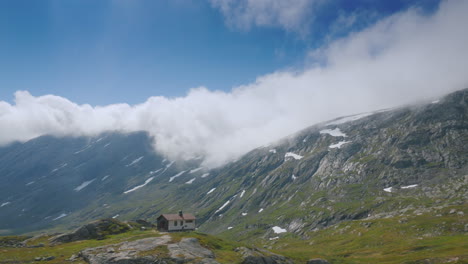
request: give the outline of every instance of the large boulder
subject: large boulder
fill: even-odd
[[[152,263],[161,264],[184,263],[215,264],[219,264],[214,258],[213,252],[201,246],[196,238],[184,238],[178,243],[171,243],[171,237],[165,234],[164,236],[141,239],[135,241],[127,242],[99,247],[86,249],[80,252],[79,256],[90,264],[146,264]]]
[[[88,248],[79,252],[79,257],[83,258],[87,263],[94,264],[129,264],[164,263],[174,263],[155,252],[152,254],[144,254],[154,250],[158,247],[165,245],[172,239],[167,235],[160,237],[152,237],[129,242],[125,242],[93,248]]]
[[[72,232],[59,235],[51,238],[51,244],[64,243],[81,240],[96,239],[104,239],[106,235],[123,233],[129,230],[130,228],[127,224],[119,221],[115,219],[102,219],[100,220],[94,221],[85,225],[80,227]]]
[[[242,264],[291,264],[295,263],[291,260],[285,257],[265,250],[245,248],[246,247],[241,247],[236,249],[236,251],[240,253],[242,255],[243,259],[243,260]]]
[[[176,259],[180,257],[186,259],[204,258],[208,258],[212,259],[216,256],[209,250],[201,246],[196,238],[183,238],[179,243],[173,244],[169,244],[168,247],[171,257]]]
[[[314,259],[311,259],[307,261],[307,264],[331,264],[326,260],[318,258]]]

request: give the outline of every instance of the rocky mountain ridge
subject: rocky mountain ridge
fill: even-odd
[[[272,145],[253,150],[236,161],[212,170],[201,167],[201,158],[172,162],[153,152],[150,139],[143,133],[126,135],[106,134],[94,139],[41,137],[23,144],[17,143],[0,149],[0,176],[4,184],[0,188],[0,230],[4,233],[19,233],[45,228],[70,229],[90,220],[108,217],[126,220],[139,219],[154,221],[158,214],[182,210],[197,214],[200,231],[245,239],[254,238],[274,239],[291,233],[306,237],[309,231],[320,229],[348,220],[380,218],[437,211],[452,205],[466,205],[467,197],[468,109],[467,105],[468,89],[451,94],[435,102],[414,106],[340,118],[310,127]]]

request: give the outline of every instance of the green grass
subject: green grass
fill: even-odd
[[[129,231],[129,232],[116,235],[109,235],[106,239],[100,240],[87,240],[61,244],[53,246],[49,245],[48,240],[51,236],[40,237],[37,241],[32,241],[28,244],[35,245],[33,244],[44,243],[45,247],[31,248],[10,248],[0,247],[0,263],[33,263],[35,257],[55,256],[56,258],[46,263],[66,263],[71,256],[86,248],[94,247],[118,243],[126,241],[131,241],[148,237],[160,236],[159,232],[153,231]],[[83,262],[73,262],[76,263],[85,263]]]
[[[243,244],[238,242],[234,242],[224,239],[202,233],[196,232],[178,232],[176,233],[172,233],[170,234],[174,241],[178,242],[184,237],[193,237],[198,239],[201,245],[209,249],[214,252],[217,261],[221,263],[241,263],[241,258],[240,254],[234,251],[234,249],[241,246],[246,246]]]
[[[261,239],[266,230],[261,227],[249,229],[238,226],[222,234],[222,238],[198,232],[183,232],[169,233],[173,243],[179,242],[183,237],[193,237],[198,239],[201,245],[213,251],[219,263],[241,263],[241,255],[234,250],[241,246],[265,248],[271,251],[293,259],[296,263],[303,263],[312,258],[324,258],[335,264],[342,263],[468,263],[468,240],[464,230],[468,219],[465,205],[446,207],[433,212],[416,215],[407,215],[381,219],[345,221],[318,231],[305,233],[301,236],[290,233],[281,234],[278,240]],[[71,256],[86,248],[94,247],[164,235],[154,230],[141,231],[133,230],[121,234],[111,235],[102,240],[89,240],[53,245],[48,244],[50,236],[44,236],[28,241],[30,246],[44,243],[45,247],[31,248],[16,248],[4,246],[0,246],[0,263],[33,263],[35,257],[53,256],[57,258],[46,263],[66,263]],[[161,246],[149,251],[140,252],[140,256],[155,255],[162,257],[168,257],[169,253],[166,246]],[[17,241],[25,237],[1,237],[0,241],[12,240]],[[244,242],[234,242],[223,237],[236,238]],[[277,217],[279,213],[265,216],[265,221],[269,217]],[[355,191],[354,187],[348,191]],[[458,214],[461,210],[464,214]]]
[[[87,240],[61,244],[57,245],[51,245],[48,243],[51,236],[43,236],[29,242],[28,245],[35,245],[40,243],[44,243],[45,247],[31,248],[22,248],[0,247],[0,263],[33,263],[35,257],[42,257],[53,256],[56,258],[46,263],[66,263],[71,256],[78,253],[83,249],[119,243],[126,241],[132,241],[144,238],[161,236],[162,234],[154,230],[148,230],[146,231],[131,231],[116,235],[108,235],[104,240]],[[172,238],[172,243],[178,242],[185,237],[194,237],[198,239],[201,245],[213,251],[217,260],[221,263],[240,263],[241,256],[233,250],[243,244],[231,242],[206,234],[195,232],[180,232],[178,233],[168,233]],[[169,257],[169,252],[166,246],[161,246],[152,250],[140,252],[140,256],[157,255],[161,257]],[[22,237],[4,237],[1,239],[22,239]],[[82,260],[73,263],[84,263]]]
[[[350,221],[316,232],[309,233],[310,238],[305,240],[292,236],[286,236],[274,242],[264,242],[271,245],[273,251],[293,259],[298,263],[305,263],[308,259],[320,257],[328,260],[333,263],[418,263],[430,258],[432,262],[426,263],[444,263],[448,261],[452,263],[468,263],[468,240],[464,232],[464,226],[467,222],[465,217],[454,215],[435,216],[427,214],[405,218],[398,217],[368,221]]]

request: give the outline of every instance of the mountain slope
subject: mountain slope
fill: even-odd
[[[451,94],[438,102],[429,104],[340,119],[311,127],[275,145],[253,151],[236,162],[216,171],[213,181],[203,187],[203,192],[195,198],[195,208],[203,208],[199,211],[206,221],[200,228],[208,232],[229,232],[237,237],[258,235],[258,229],[263,230],[262,236],[275,236],[270,228],[276,225],[299,234],[346,220],[380,218],[409,213],[420,213],[449,205],[466,204],[467,199],[468,109],[467,105],[468,89]],[[217,189],[208,195],[206,193],[213,188]],[[235,227],[226,231],[229,226]]]
[[[0,205],[8,203],[0,208],[0,228],[5,233],[18,233],[52,227],[59,229],[75,227],[91,219],[114,216],[125,220],[143,218],[153,221],[158,214],[164,212],[191,211],[198,216],[201,231],[234,237],[238,240],[254,238],[273,238],[292,233],[304,237],[308,237],[310,231],[324,228],[340,222],[358,219],[377,219],[403,215],[429,213],[455,205],[466,207],[467,196],[468,112],[467,102],[468,90],[462,90],[447,96],[437,102],[410,107],[341,118],[313,126],[269,146],[253,150],[236,161],[211,171],[200,167],[201,159],[173,163],[154,153],[150,147],[151,141],[144,132],[128,135],[108,134],[96,139],[43,137],[21,144],[17,143],[0,149],[0,179],[6,184],[0,186]],[[274,233],[285,229],[285,233]]]

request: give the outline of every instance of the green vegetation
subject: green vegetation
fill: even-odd
[[[0,263],[32,263],[36,257],[42,257],[53,256],[56,258],[47,262],[48,263],[65,263],[73,255],[86,248],[95,247],[127,241],[131,241],[144,238],[161,235],[157,232],[152,230],[150,231],[131,231],[116,235],[109,235],[106,239],[100,240],[85,240],[55,245],[49,245],[49,239],[53,236],[41,236],[36,240],[32,240],[27,244],[36,245],[43,243],[44,247],[26,247],[10,248],[0,247]],[[77,261],[73,263],[85,263]]]
[[[136,240],[151,237],[157,237],[163,235],[156,230],[138,231],[133,230],[117,235],[110,235],[102,240],[86,240],[60,244],[56,245],[49,245],[49,240],[52,236],[45,235],[29,241],[28,245],[31,246],[41,244],[45,245],[41,247],[10,247],[0,246],[0,263],[32,263],[36,257],[43,257],[54,256],[54,259],[45,263],[66,263],[71,256],[77,254],[82,250],[89,248]],[[194,237],[198,239],[201,245],[213,251],[218,261],[222,263],[240,263],[241,256],[233,250],[243,244],[228,241],[206,234],[195,232],[180,232],[178,233],[170,233],[173,243],[179,242],[183,237]],[[139,256],[156,255],[163,258],[169,256],[169,252],[166,246],[160,246],[152,250],[140,252]],[[1,241],[11,240],[22,241],[28,237],[20,237],[10,236],[8,237],[0,237]],[[74,262],[78,264],[84,263],[83,261]]]
[[[332,263],[444,263],[448,262],[455,263],[466,263],[468,259],[468,240],[463,232],[467,219],[461,215],[449,214],[448,208],[443,215],[433,215],[427,214],[408,217],[396,217],[385,219],[342,222],[329,228],[307,234],[308,238],[304,239],[289,235],[274,241],[265,241],[264,243],[277,253],[289,257],[299,263],[305,263],[308,259],[320,257],[328,260]],[[463,210],[463,206],[450,208],[450,210]]]

